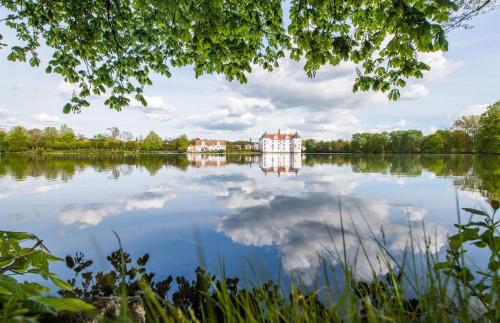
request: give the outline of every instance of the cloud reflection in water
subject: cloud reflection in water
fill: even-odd
[[[345,244],[349,264],[354,266],[357,274],[364,277],[371,277],[370,263],[374,268],[379,268],[377,257],[380,253],[380,248],[374,238],[380,240],[382,235],[379,229],[382,225],[388,238],[388,251],[395,253],[401,252],[407,244],[410,236],[408,222],[391,222],[390,212],[406,212],[411,222],[425,214],[426,210],[411,206],[404,208],[391,206],[386,201],[364,199],[351,196],[337,196],[322,192],[314,192],[301,197],[278,195],[273,198],[268,205],[254,206],[240,209],[222,217],[216,230],[227,235],[235,242],[251,246],[277,246],[281,256],[283,268],[288,272],[296,272],[312,276],[320,264],[320,255],[325,254],[325,248],[342,256],[342,229],[339,208],[339,198],[344,221]],[[440,226],[426,221],[427,232],[436,239],[432,244],[437,252],[445,243],[447,231]],[[417,250],[425,250],[424,232],[420,223],[412,223],[412,234]],[[367,255],[361,253],[360,238]],[[386,272],[388,268],[381,266],[380,273]]]

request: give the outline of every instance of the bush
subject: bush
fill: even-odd
[[[80,300],[72,298],[63,299],[47,296],[51,289],[37,283],[29,282],[19,282],[15,279],[29,273],[50,281],[59,289],[70,291],[72,287],[49,270],[49,263],[60,259],[50,254],[40,239],[32,234],[21,232],[0,231],[0,321],[5,322],[35,320],[39,314],[56,314],[67,311],[72,312],[93,310],[91,306]]]

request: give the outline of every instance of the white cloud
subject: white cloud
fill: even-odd
[[[13,116],[10,112],[5,109],[0,108],[0,128],[9,128],[14,126],[18,124],[19,122],[16,117]]]
[[[106,217],[117,215],[126,212],[136,210],[158,209],[163,208],[168,200],[173,199],[176,195],[174,190],[169,185],[157,185],[149,187],[145,192],[131,196],[125,199],[116,200],[109,203],[95,204],[85,204],[73,205],[63,210],[59,215],[59,221],[65,225],[73,225],[79,228],[83,228],[97,225],[103,221]]]
[[[401,99],[415,99],[426,96],[429,94],[429,90],[426,85],[422,84],[411,84],[402,90],[401,97]]]
[[[254,67],[252,72],[248,77],[248,84],[240,85],[233,83],[227,83],[229,88],[246,96],[268,100],[278,109],[296,108],[329,110],[334,109],[351,109],[378,103],[387,102],[386,93],[360,92],[353,95],[352,87],[356,76],[356,66],[352,63],[342,63],[337,67],[325,66],[318,71],[316,77],[311,79],[307,77],[303,69],[304,62],[296,62],[290,59],[281,59],[279,68],[272,72],[266,71],[259,67]]]
[[[202,129],[210,130],[229,131],[240,131],[249,129],[254,127],[258,122],[262,120],[262,115],[272,112],[275,108],[273,104],[267,99],[239,96],[229,96],[224,99],[224,101],[218,104],[215,111],[209,114],[188,118],[186,118],[187,123],[198,127]]]
[[[401,119],[396,125],[402,127],[406,127],[407,125],[407,121],[405,119]]]
[[[140,108],[165,111],[171,112],[175,111],[175,108],[170,106],[166,104],[163,97],[159,96],[144,96],[144,97],[147,102],[147,106],[145,108],[142,104],[142,103],[131,97],[129,98],[130,100],[129,107],[136,108]]]
[[[401,253],[408,244],[408,238],[413,237],[417,252],[425,251],[423,227],[414,223],[411,234],[407,221],[397,222],[389,217],[391,205],[382,200],[374,200],[362,199],[350,196],[340,196],[336,195],[322,192],[310,192],[304,196],[298,197],[277,194],[268,204],[239,209],[221,218],[217,230],[229,236],[232,240],[245,245],[258,246],[276,246],[279,250],[284,270],[288,272],[301,273],[306,276],[314,276],[320,264],[320,256],[329,250],[336,255],[343,255],[344,242],[349,263],[358,275],[365,278],[371,278],[371,266],[383,273],[389,270],[385,264],[378,264],[378,258],[383,252],[375,239],[381,240],[382,236],[378,229],[383,226],[387,241],[387,247],[391,254]],[[428,234],[427,238],[432,240],[435,252],[445,245],[447,231],[439,225],[427,222],[426,227]],[[425,209],[408,206],[411,221],[421,219],[426,213]],[[343,229],[340,220],[339,204],[342,208],[343,217]],[[366,255],[361,251],[360,238],[362,242]]]
[[[23,85],[16,81],[10,81],[8,85],[9,89],[14,90],[19,90],[23,88]]]
[[[105,217],[111,216],[120,213],[120,208],[114,206],[86,205],[77,205],[66,209],[61,212],[59,216],[59,220],[62,224],[67,225],[73,225],[79,228],[86,228],[86,227],[99,224]]]
[[[58,93],[65,97],[71,97],[78,89],[76,85],[65,82],[60,82],[57,87],[57,91],[60,92]]]
[[[297,120],[289,125],[290,126],[315,138],[330,137],[341,137],[346,135],[352,133],[359,123],[359,121],[357,117],[353,115],[352,111],[347,109],[334,109],[329,111],[303,112],[299,114]]]
[[[423,221],[428,212],[427,209],[414,206],[407,206],[402,208],[405,214],[409,217],[410,221]]]
[[[136,109],[144,113],[148,119],[152,120],[161,121],[167,121],[172,119],[176,111],[175,107],[168,105],[165,101],[163,97],[159,96],[143,96],[147,102],[147,107],[143,106],[141,102],[132,97],[128,98],[130,99],[129,108]]]
[[[46,113],[38,113],[33,116],[33,119],[40,122],[45,123],[59,122],[60,120],[57,116],[48,114]]]
[[[125,208],[126,211],[138,210],[153,209],[159,209],[163,208],[168,200],[172,199],[176,196],[175,192],[171,187],[164,185],[154,186],[145,192],[141,194],[128,199],[127,200]]]
[[[58,190],[61,188],[61,185],[57,184],[51,184],[49,185],[42,185],[35,187],[35,192],[39,193],[43,193],[51,191]]]
[[[457,116],[459,116],[480,115],[486,111],[486,108],[490,105],[488,104],[478,104],[476,105],[468,106]]]
[[[424,81],[434,81],[440,79],[449,75],[461,68],[464,64],[462,62],[447,58],[442,51],[436,51],[438,52],[420,53],[418,54],[418,58],[422,61],[430,66],[432,70],[424,72]]]

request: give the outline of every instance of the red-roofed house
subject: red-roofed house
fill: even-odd
[[[193,145],[188,146],[188,152],[210,152],[225,151],[226,149],[226,141],[224,140],[220,140],[200,139],[196,139]]]
[[[296,131],[295,134],[289,133],[281,133],[279,130],[278,133],[271,133],[265,132],[261,137],[259,141],[259,147],[261,152],[291,153],[301,153],[302,149],[301,142],[301,138]]]

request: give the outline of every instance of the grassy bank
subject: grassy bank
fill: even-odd
[[[0,297],[2,322],[42,318],[45,322],[54,320],[70,312],[84,313],[88,319],[93,317],[96,311],[84,302],[92,303],[98,298],[115,296],[122,300],[115,316],[101,317],[105,321],[131,322],[133,315],[127,299],[139,299],[144,309],[144,319],[149,322],[186,322],[190,321],[227,322],[381,322],[409,322],[414,321],[439,322],[497,322],[500,318],[500,286],[499,282],[500,254],[500,221],[494,219],[499,201],[491,201],[492,215],[480,210],[464,209],[469,216],[468,222],[456,224],[456,233],[449,237],[446,255],[441,259],[433,252],[432,237],[425,238],[425,250],[417,250],[413,242],[411,229],[403,256],[397,257],[389,252],[385,237],[378,241],[378,263],[368,263],[372,273],[371,277],[359,277],[356,273],[356,264],[349,264],[345,246],[326,246],[322,259],[322,270],[314,281],[306,283],[298,276],[292,278],[290,285],[284,286],[279,280],[255,284],[250,280],[226,277],[223,260],[218,275],[212,275],[201,267],[196,269],[194,281],[190,281],[183,277],[157,277],[147,269],[149,254],[133,260],[122,248],[118,238],[120,248],[106,258],[113,268],[109,271],[95,271],[92,260],[86,259],[82,253],[66,257],[66,265],[74,272],[74,278],[64,282],[49,271],[49,262],[61,260],[51,256],[38,238],[25,233],[1,232]],[[24,274],[39,274],[56,285],[62,298],[46,297],[47,289],[37,284],[19,282]],[[489,251],[487,268],[475,268],[468,260],[468,253],[477,248]],[[360,248],[358,257],[369,258],[364,247],[364,238],[358,235]],[[345,245],[343,226],[341,235]]]

